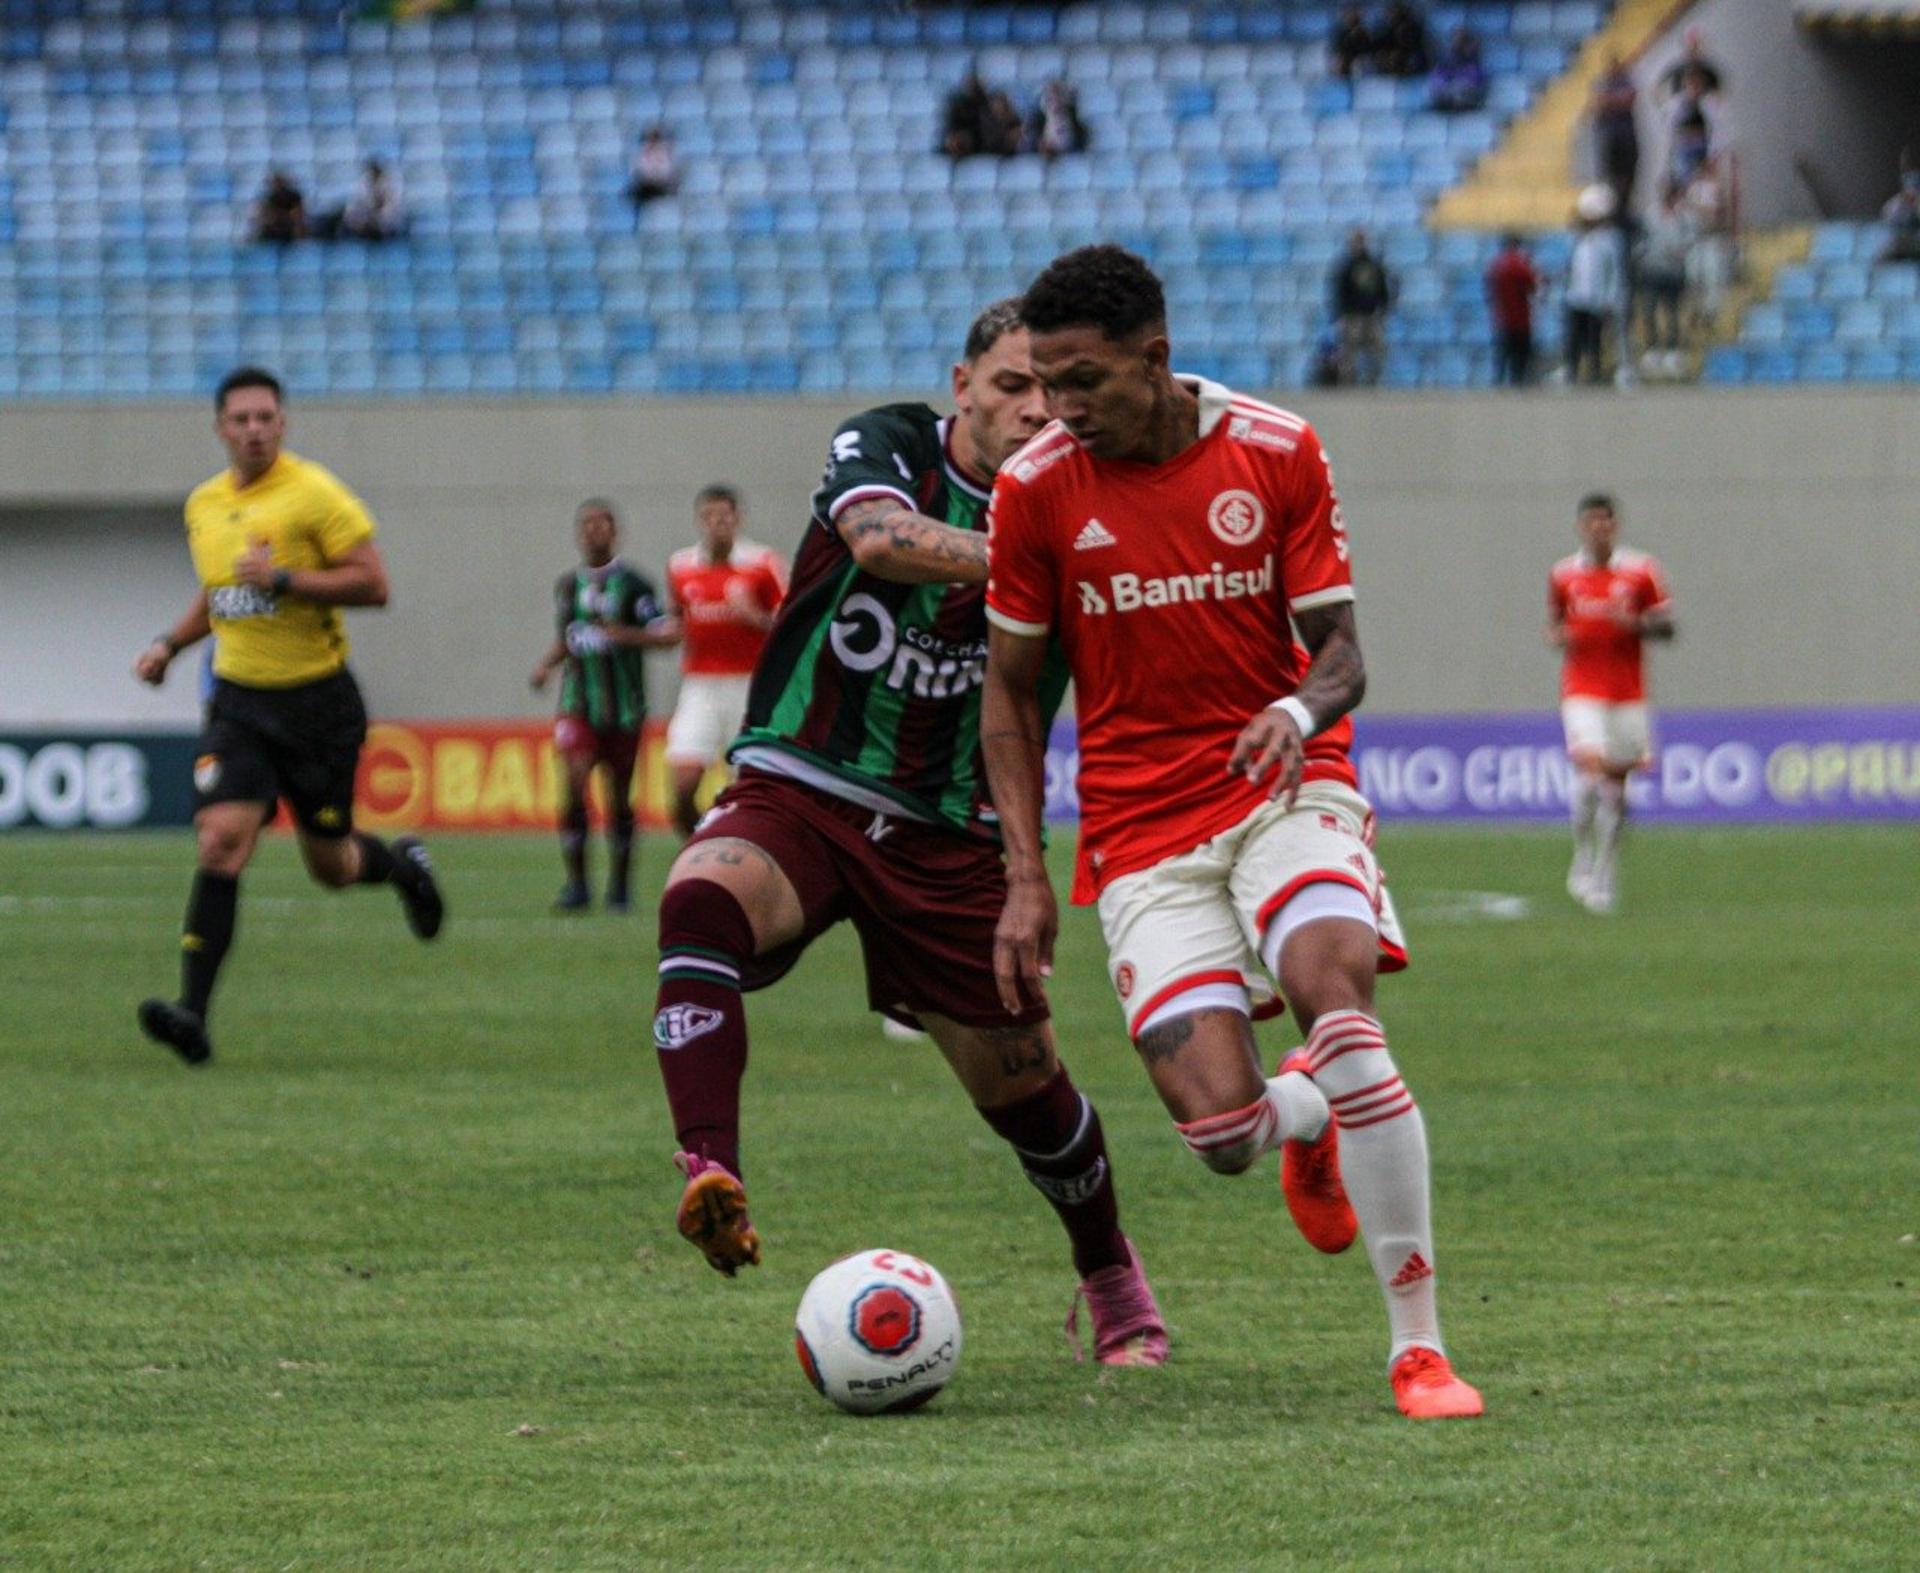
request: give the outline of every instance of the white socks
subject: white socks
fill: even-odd
[[[1444,1352],[1438,1324],[1428,1186],[1429,1166],[1424,1122],[1412,1096],[1399,1077],[1378,1020],[1362,1011],[1334,1011],[1318,1018],[1307,1040],[1312,1075],[1340,1123],[1340,1167],[1375,1272],[1384,1292],[1391,1337],[1390,1361],[1416,1345]]]

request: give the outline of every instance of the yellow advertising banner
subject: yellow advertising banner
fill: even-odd
[[[356,788],[356,821],[369,830],[550,830],[557,821],[562,774],[549,720],[386,721],[374,723],[363,748]],[[664,725],[651,721],[645,726],[634,782],[635,807],[642,825],[657,828],[667,825],[668,786],[664,758]],[[595,771],[593,807],[596,823],[604,816],[604,771]],[[703,800],[715,784],[709,780]]]

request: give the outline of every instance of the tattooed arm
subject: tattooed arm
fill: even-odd
[[[1342,602],[1306,610],[1295,618],[1302,640],[1312,657],[1310,666],[1292,697],[1312,716],[1315,731],[1324,730],[1359,705],[1366,689],[1366,676],[1358,640],[1353,603]],[[1256,784],[1274,770],[1270,797],[1291,802],[1303,772],[1305,738],[1295,718],[1277,707],[1270,707],[1251,720],[1237,739],[1227,766],[1228,774],[1243,773]]]
[[[852,504],[834,522],[859,567],[877,577],[895,582],[985,584],[988,574],[986,537],[983,533],[960,529],[911,510],[895,498],[875,497]]]

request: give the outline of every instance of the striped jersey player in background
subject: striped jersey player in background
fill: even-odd
[[[664,616],[654,584],[616,554],[619,527],[611,502],[596,497],[580,504],[574,521],[582,563],[558,579],[554,591],[556,638],[531,673],[531,687],[540,692],[557,669],[563,672],[553,739],[564,768],[559,833],[567,879],[553,905],[560,912],[582,911],[592,904],[587,875],[589,796],[594,769],[606,770],[609,872],[605,901],[609,912],[628,912],[634,832],[633,779],[646,713],[644,651],[677,642],[678,625]]]
[[[1170,369],[1164,291],[1144,261],[1115,246],[1093,246],[1056,258],[1023,300],[1034,366],[1056,420],[1000,470],[990,512],[989,648],[981,736],[1007,851],[1007,903],[996,938],[996,968],[1007,1007],[1043,999],[1059,917],[1040,846],[1045,735],[1038,689],[1049,638],[1059,639],[1072,669],[1079,723],[1081,832],[1072,899],[1098,905],[1115,991],[1142,1062],[1185,1143],[1210,1170],[1238,1174],[1277,1146],[1288,1207],[1311,1244],[1337,1253],[1361,1230],[1388,1309],[1390,1382],[1401,1412],[1421,1420],[1480,1414],[1480,1394],[1454,1374],[1439,1337],[1424,1121],[1392,1058],[1374,1003],[1375,973],[1405,965],[1405,951],[1373,848],[1373,814],[1355,786],[1347,716],[1365,692],[1345,525],[1319,439],[1301,418]],[[1249,1018],[1275,1001],[1277,984],[1307,1040],[1264,1077]]]
[[[1670,594],[1658,560],[1618,544],[1618,513],[1612,497],[1597,492],[1582,499],[1576,512],[1582,551],[1557,562],[1549,575],[1548,640],[1564,652],[1560,705],[1567,749],[1574,768],[1571,807],[1575,851],[1567,882],[1569,894],[1596,915],[1614,912],[1618,898],[1618,851],[1628,812],[1627,784],[1632,774],[1652,764],[1653,752],[1643,650],[1646,640],[1669,641],[1675,636]]]
[[[1100,1119],[1059,1063],[1044,1003],[1005,1007],[993,981],[992,938],[1005,890],[996,820],[983,795],[977,728],[985,647],[983,511],[994,473],[1045,421],[1015,302],[1001,302],[976,318],[953,376],[955,416],[915,404],[884,405],[847,420],[834,436],[788,597],[753,679],[746,726],[731,754],[740,777],[717,801],[674,866],[659,914],[660,979],[654,1035],[687,1181],[677,1218],[681,1232],[726,1274],[760,1259],[741,1176],[739,1094],[748,1051],[742,992],[775,983],[819,934],[846,918],[861,936],[871,1008],[932,1035],[987,1124],[1007,1142],[1063,1223],[1093,1319],[1095,1357],[1104,1364],[1160,1365],[1168,1337],[1138,1259],[1121,1229]]]
[[[683,632],[682,679],[666,742],[674,822],[683,835],[691,835],[697,815],[696,795],[707,770],[725,754],[743,722],[750,680],[785,591],[787,570],[778,552],[739,537],[740,499],[731,487],[715,484],[701,489],[695,502],[700,542],[673,554],[667,568],[667,601]]]

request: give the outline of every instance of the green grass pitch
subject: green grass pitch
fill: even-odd
[[[927,1048],[888,1043],[863,1009],[856,948],[843,930],[754,1006],[745,1154],[766,1265],[723,1282],[672,1231],[678,1183],[650,1042],[651,920],[547,917],[558,862],[548,839],[441,839],[453,919],[438,947],[417,947],[387,892],[319,893],[280,839],[245,880],[238,944],[217,1004],[217,1063],[193,1074],[136,1035],[134,1002],[173,985],[188,836],[0,839],[0,1565],[9,1569],[1884,1568],[1913,1565],[1920,1467],[1919,971],[1912,948],[1920,846],[1912,830],[1641,834],[1629,848],[1623,914],[1596,921],[1564,900],[1561,836],[1389,829],[1383,849],[1414,945],[1414,969],[1382,985],[1384,1019],[1432,1130],[1443,1319],[1458,1365],[1487,1395],[1485,1420],[1415,1428],[1390,1407],[1378,1294],[1360,1256],[1318,1258],[1290,1229],[1268,1164],[1234,1182],[1207,1174],[1179,1146],[1122,1037],[1089,913],[1068,916],[1053,998],[1064,1055],[1105,1116],[1125,1215],[1170,1318],[1175,1355],[1164,1371],[1107,1373],[1074,1362],[1061,1331],[1072,1283],[1057,1225]],[[830,1411],[804,1384],[791,1350],[791,1314],[807,1278],[834,1255],[876,1244],[924,1254],[954,1282],[967,1322],[964,1364],[950,1391],[917,1416],[863,1421]],[[644,851],[651,890],[672,850],[659,838]]]

